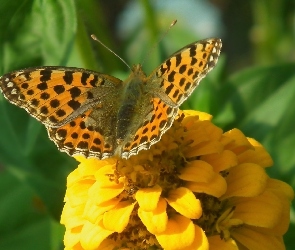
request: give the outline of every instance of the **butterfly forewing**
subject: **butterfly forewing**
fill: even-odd
[[[87,110],[87,104],[102,101],[91,93],[92,88],[99,88],[108,90],[111,88],[115,89],[122,85],[122,81],[113,77],[82,69],[76,68],[52,67],[43,67],[41,68],[31,68],[4,75],[1,79],[1,89],[5,97],[11,102],[25,109],[34,117],[48,126],[59,126],[73,119],[81,113]],[[69,117],[72,119],[67,119]]]
[[[166,94],[169,98],[169,101],[177,106],[181,105],[193,91],[197,86],[200,81],[215,65],[218,59],[222,45],[220,39],[214,38],[199,41],[188,45],[175,53],[150,75],[149,80],[152,84],[158,84],[158,92],[154,92],[164,100]]]

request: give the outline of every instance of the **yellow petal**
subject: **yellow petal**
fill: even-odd
[[[225,150],[226,149],[233,151],[237,155],[249,149],[254,149],[254,148],[250,143],[243,133],[239,130],[235,128],[223,134],[224,136],[228,137],[233,140],[233,141],[225,146]]]
[[[197,116],[200,118],[198,119],[202,121],[205,120],[210,120],[212,119],[212,115],[208,114],[208,113],[192,110],[184,110],[182,111],[185,115],[185,119],[187,119],[187,117],[193,116]],[[194,120],[196,119],[195,117]]]
[[[204,161],[199,160],[195,160],[188,163],[186,165],[181,171],[179,178],[186,181],[203,182],[208,182],[213,179],[216,173],[213,170],[212,166],[206,162]]]
[[[67,188],[70,188],[72,185],[81,180],[81,178],[85,177],[79,173],[81,172],[78,170],[82,167],[78,166],[78,168],[77,168],[68,175],[67,180]],[[94,175],[93,178],[94,180]]]
[[[214,235],[216,236],[212,236],[208,237],[209,244],[210,248],[210,250],[237,250],[239,249],[235,241],[232,239],[226,241],[222,239],[221,239],[220,235]]]
[[[80,164],[79,164],[78,168],[80,175],[84,177],[85,178],[92,178],[95,174],[98,171],[102,168],[108,168],[115,169],[116,163],[116,161],[115,161],[110,158],[106,160],[99,160],[95,158],[90,158],[86,160],[85,160]]]
[[[100,187],[108,187],[113,185],[114,181],[109,180],[111,179],[110,176],[114,175],[115,169],[115,164],[109,164],[102,167],[95,172],[95,177],[97,182]]]
[[[124,189],[124,185],[123,183],[109,182],[109,183],[108,187],[104,187],[102,188],[100,183],[97,181],[89,188],[88,193],[89,196],[94,203],[98,205],[102,203],[110,200],[118,196]]]
[[[166,230],[167,225],[168,221],[168,217],[166,211],[167,204],[165,200],[166,199],[160,198],[156,209],[150,212],[148,212],[139,207],[138,211],[138,215],[141,220],[145,226],[146,226],[148,231],[153,234],[157,234],[161,233]]]
[[[68,225],[67,226],[67,228],[71,228],[79,226],[83,224],[84,224],[84,219],[82,216],[85,206],[85,204],[79,205],[80,206],[70,207],[72,206],[68,203],[65,203],[61,217],[60,223]]]
[[[136,203],[131,203],[128,201],[124,201],[119,203],[116,207],[109,211],[104,213],[103,218],[103,223],[104,227],[108,230],[113,231],[120,233],[124,230],[128,223],[132,212]]]
[[[191,221],[191,220],[183,216],[179,215],[175,215],[175,216],[168,220],[167,229],[162,233],[156,235],[156,237],[161,246],[165,249],[170,250],[179,250],[189,246],[193,243],[195,235],[195,229],[194,225]]]
[[[294,192],[292,188],[287,184],[279,180],[271,179],[268,181],[267,190],[269,191],[273,194],[279,199],[282,206],[281,212],[280,219],[278,223],[275,227],[271,229],[277,235],[282,235],[286,233],[289,227],[290,219],[290,208],[291,200],[292,200],[294,196]]]
[[[194,194],[188,189],[183,187],[181,187],[170,191],[167,198],[166,199],[170,206],[174,208],[177,212],[186,217],[192,219],[199,219],[202,214],[202,209],[201,205],[200,200],[196,198]]]
[[[155,210],[158,204],[162,189],[159,185],[155,185],[154,187],[148,188],[142,188],[137,191],[135,195],[135,199],[137,200],[139,205],[141,208],[142,209],[146,211],[151,211]]]
[[[215,125],[210,121],[202,121],[202,126],[204,126],[208,137],[211,140],[219,140],[221,137],[223,133],[223,130]]]
[[[282,209],[282,205],[279,198],[269,191],[265,191],[264,193],[256,197],[247,198],[232,198],[231,203],[236,207],[234,211],[232,219],[236,218],[242,220],[246,224],[259,227],[272,228],[276,226],[279,223]]]
[[[190,145],[190,147],[194,147],[199,144],[203,142],[209,141],[209,139],[204,127],[199,125],[197,126],[192,127],[194,128],[186,128],[188,129],[184,135],[184,141],[188,141],[191,142]],[[197,135],[199,136],[196,136]]]
[[[207,238],[203,230],[203,229],[196,225],[195,226],[195,235],[193,243],[190,246],[182,248],[182,250],[208,250],[209,248],[209,243]],[[209,249],[211,250],[211,248]]]
[[[234,142],[234,139],[227,136],[223,134],[220,139],[221,144],[225,147],[230,144]]]
[[[199,144],[208,141],[217,141],[221,138],[222,134],[222,129],[219,128],[213,124],[209,121],[193,121],[192,124],[187,124],[185,122],[184,126],[188,129],[184,135],[184,139],[185,141],[189,141],[193,140],[193,142],[189,146],[194,147]]]
[[[220,153],[218,153],[207,155],[201,156],[201,160],[205,161],[210,164],[213,168],[215,172],[219,172],[230,168],[235,166],[238,164],[238,160],[236,154],[229,150],[225,150]]]
[[[277,250],[281,250],[285,249],[284,243],[282,237],[277,236],[267,235],[254,231],[251,227],[251,230],[244,226],[244,227],[237,228],[234,230],[232,230],[232,235],[235,240],[239,242],[243,245],[248,249],[253,249],[266,250],[273,249]]]
[[[263,167],[269,167],[273,165],[273,161],[270,155],[269,154],[262,145],[255,140],[251,138],[248,138],[248,141],[253,145],[254,149],[249,149],[238,155],[238,159],[240,163],[249,163],[247,162],[255,163]]]
[[[291,186],[284,182],[279,180],[273,179],[269,179],[267,183],[267,189],[272,191],[273,193],[277,194],[277,196],[282,198],[283,199],[287,199],[285,200],[292,201],[294,198],[294,191]]]
[[[101,216],[103,216],[103,213],[112,209],[117,206],[121,199],[115,198],[100,204],[99,206],[94,203],[93,202],[93,201],[89,199],[86,203],[85,210],[84,208],[83,218],[89,221],[94,224],[98,222],[97,221],[101,219]]]
[[[100,221],[101,222],[97,224],[93,224],[89,222],[85,222],[85,223],[81,232],[81,237],[80,241],[83,248],[83,249],[87,250],[94,249],[98,248],[98,247],[104,239],[108,237],[109,235],[113,233],[114,232],[106,229],[102,226],[102,222]]]
[[[223,146],[220,142],[216,141],[204,141],[206,142],[202,142],[195,146],[189,147],[189,146],[184,149],[183,153],[187,158],[199,156],[209,154],[219,153],[222,152],[223,148]]]
[[[119,246],[115,244],[114,241],[113,241],[109,239],[105,239],[101,244],[100,243],[99,250],[112,250],[117,249],[115,248]]]
[[[287,230],[285,231],[284,232],[280,231],[279,232],[280,228],[280,227],[269,228],[265,228],[254,226],[246,225],[247,229],[249,229],[259,233],[271,236],[281,236],[285,234]],[[287,228],[288,230],[289,224],[289,222]],[[280,219],[279,224],[281,221]],[[290,221],[291,220],[287,221],[290,222]],[[279,230],[277,230],[278,228]]]
[[[64,243],[67,247],[67,248],[71,249],[77,244],[79,244],[80,240],[80,235],[82,227],[82,226],[77,230],[66,230],[64,237]]]
[[[220,197],[225,193],[227,188],[227,184],[225,180],[221,175],[217,174],[215,174],[213,179],[209,182],[208,183],[202,182],[189,182],[185,183],[185,187],[186,187],[192,191],[198,193],[205,193],[209,195],[211,195],[215,197]]]
[[[71,187],[67,189],[66,194],[66,201],[70,203],[72,207],[73,206],[77,206],[86,202],[88,198],[88,191],[91,186],[95,183],[93,180],[84,180],[77,182],[72,185],[71,186]]]
[[[268,178],[269,178],[265,172],[264,168],[256,164],[250,163],[244,163],[232,168],[231,167],[229,174],[226,179],[228,187],[226,194],[221,198],[224,199],[235,196],[247,197],[251,197],[256,196],[260,194],[265,190]]]

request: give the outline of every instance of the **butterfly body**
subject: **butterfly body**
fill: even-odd
[[[140,64],[133,67],[131,75],[127,79],[124,83],[125,87],[123,92],[123,96],[121,100],[120,105],[117,115],[117,123],[116,130],[117,140],[120,141],[124,140],[124,139],[128,133],[133,133],[129,130],[135,122],[134,120],[143,113],[145,113],[146,107],[141,107],[142,103],[148,103],[148,99],[151,98],[150,94],[146,89],[146,76],[142,70]]]
[[[190,44],[174,54],[163,63],[147,77],[139,64],[134,66],[129,77],[124,81],[108,75],[93,71],[83,69],[67,67],[48,67],[30,68],[9,73],[0,78],[0,88],[6,98],[12,103],[21,107],[46,126],[50,138],[60,150],[72,155],[80,154],[86,157],[95,157],[101,159],[113,156],[124,158],[137,154],[140,150],[147,149],[158,141],[161,137],[171,126],[180,106],[194,90],[202,78],[213,68],[217,61],[221,47],[220,39],[211,38]]]

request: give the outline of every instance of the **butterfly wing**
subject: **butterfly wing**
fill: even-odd
[[[1,77],[0,84],[0,88],[6,98],[12,103],[27,110],[27,112],[47,126],[57,127],[73,119],[88,108],[91,104],[99,102],[101,97],[92,95],[91,90],[94,88],[100,88],[102,97],[106,95],[110,88],[114,89],[122,87],[122,81],[116,78],[95,72],[77,68],[63,67],[42,67],[40,68],[30,68],[10,73]]]
[[[0,88],[6,98],[12,103],[23,108],[34,117],[46,125],[50,138],[56,143],[60,150],[71,154],[79,154],[95,156],[99,158],[103,157],[104,153],[108,154],[114,150],[114,135],[107,128],[114,126],[113,122],[116,116],[120,98],[120,90],[123,86],[123,82],[119,79],[92,71],[77,68],[59,67],[42,67],[40,68],[31,68],[13,72],[5,75],[0,78]],[[98,117],[102,117],[101,121],[95,122],[92,117],[95,109]],[[105,119],[103,114],[107,114],[109,118]]]
[[[114,135],[114,130],[116,122],[115,116],[108,116],[108,119],[102,115],[102,119],[98,120],[94,120],[91,116],[94,111],[96,110],[90,109],[70,122],[58,128],[51,127],[47,127],[49,137],[54,141],[60,151],[68,153],[70,155],[82,155],[87,158],[94,157],[100,159],[111,157],[114,153],[117,146],[116,141]],[[102,108],[98,110],[102,114],[106,110]],[[114,129],[111,132],[110,128]],[[108,111],[107,114],[111,114]]]
[[[142,117],[138,120],[142,122],[139,124],[135,122],[130,128],[129,137],[125,138],[124,142],[117,150],[116,154],[120,154],[123,158],[127,158],[143,149],[148,149],[152,145],[159,141],[161,137],[171,126],[178,112],[178,108],[187,98],[197,86],[200,81],[215,65],[218,59],[222,45],[220,39],[214,38],[199,41],[186,46],[175,53],[155,70],[151,74],[147,79],[147,83],[145,86],[146,92],[151,95],[145,98],[144,102],[147,106],[145,110],[139,110],[138,112]],[[141,70],[139,65],[137,70]]]
[[[137,110],[137,118],[135,122],[130,126],[128,135],[116,150],[115,154],[127,159],[128,158],[133,155],[136,155],[140,151],[144,149],[148,149],[154,144],[160,140],[162,135],[170,128],[178,111],[179,108],[171,107],[165,103],[159,98],[153,98],[149,96],[145,96],[144,101],[145,106],[141,109]]]
[[[205,77],[210,70],[216,65],[222,45],[221,40],[217,38],[210,38],[193,43],[188,45],[176,52],[163,63],[149,76],[148,80],[151,88],[155,90],[154,94],[163,100],[163,101],[172,106],[180,106],[191,94],[198,85],[201,79]]]

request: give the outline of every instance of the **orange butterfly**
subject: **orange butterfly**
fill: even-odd
[[[188,45],[171,56],[147,77],[139,64],[134,66],[129,77],[124,81],[108,75],[80,68],[62,67],[44,67],[30,68],[9,73],[0,78],[0,88],[5,97],[12,103],[23,108],[30,114],[46,126],[50,138],[60,150],[72,155],[82,155],[101,159],[110,157],[114,155],[126,159],[143,149],[147,149],[160,140],[161,136],[170,128],[178,111],[179,107],[188,97],[198,85],[200,81],[215,65],[218,59],[222,44],[220,39],[212,38],[199,41]]]

